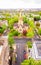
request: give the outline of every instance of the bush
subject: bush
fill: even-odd
[[[41,35],[41,28],[38,29],[38,34]]]
[[[32,48],[32,42],[30,41],[27,42],[28,48]]]

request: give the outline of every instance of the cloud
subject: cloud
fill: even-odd
[[[37,0],[0,0],[0,9],[15,9],[15,8],[41,8],[41,4],[37,3],[38,1]],[[40,1],[40,0],[39,1]]]
[[[41,4],[41,0],[34,0],[36,4]]]

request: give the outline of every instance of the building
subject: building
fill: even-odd
[[[9,56],[9,51],[7,38],[6,36],[0,36],[0,65],[10,65],[8,64]]]
[[[34,41],[33,42],[32,53],[32,57],[37,60],[40,60],[41,58],[41,39],[37,38],[36,38],[32,40]]]

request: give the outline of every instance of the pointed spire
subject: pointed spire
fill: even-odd
[[[18,25],[23,25],[23,19],[21,13],[20,11],[20,13]]]

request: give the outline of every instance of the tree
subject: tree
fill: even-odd
[[[30,18],[33,18],[33,16],[31,12],[29,15]]]
[[[37,65],[41,65],[41,60],[39,60],[37,64]]]
[[[35,60],[32,58],[25,60],[20,64],[23,65],[35,65]]]
[[[2,26],[3,30],[6,30],[7,27],[6,24],[3,24]]]
[[[17,23],[19,18],[18,19],[18,15],[15,15],[14,18],[14,23]]]
[[[26,43],[28,47],[28,48],[32,48],[32,42],[31,41],[27,41],[27,43]]]
[[[28,21],[27,17],[25,16],[23,16],[23,23],[27,23]]]
[[[34,35],[33,31],[27,33],[27,37],[31,38],[35,36]]]
[[[11,30],[13,28],[14,20],[13,18],[12,18],[8,20],[8,26]]]
[[[6,20],[11,17],[10,13],[8,12],[2,15],[6,18],[3,19],[7,19]]]
[[[38,34],[41,35],[41,28],[38,29]]]
[[[35,60],[32,58],[25,60],[20,64],[23,65],[41,65],[41,60]]]
[[[23,35],[26,36],[27,32],[27,30],[25,28],[23,31]]]
[[[2,34],[6,29],[7,27],[4,23],[0,28],[0,33]]]
[[[35,26],[34,21],[29,19],[28,23],[30,27],[32,27],[34,30]]]
[[[8,36],[8,43],[11,48],[14,43],[14,40],[12,36]]]
[[[41,15],[41,10],[39,13],[40,17]]]
[[[9,61],[10,65],[12,65],[13,55],[13,50],[14,50],[12,46],[14,45],[14,40],[12,36],[8,36],[8,42],[10,50],[9,53],[10,58]]]
[[[11,30],[13,27],[14,23],[17,23],[18,21],[18,16],[17,15],[11,18],[8,18],[8,26]]]
[[[37,29],[38,28],[40,27],[40,23],[38,21],[36,24]]]
[[[2,34],[4,31],[2,27],[0,27],[0,33]]]
[[[11,29],[9,35],[12,36],[18,36],[20,34],[17,30]]]
[[[40,16],[34,16],[34,21],[36,21],[40,20]]]
[[[26,36],[31,38],[35,35],[34,34],[33,28],[30,27],[29,29],[28,27],[27,34]]]

